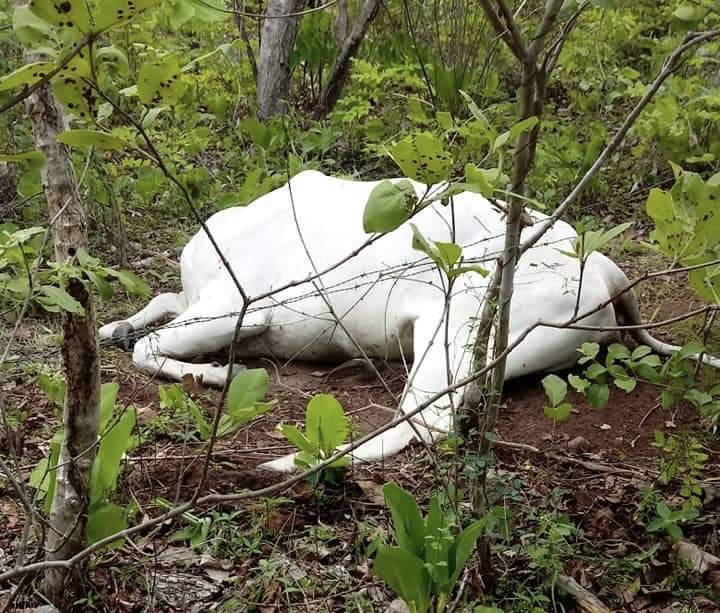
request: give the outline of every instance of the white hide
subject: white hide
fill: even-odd
[[[250,306],[243,322],[237,355],[309,360],[340,361],[361,355],[351,340],[338,325],[316,289],[321,288],[347,330],[371,358],[415,360],[400,408],[406,412],[448,385],[444,339],[445,331],[443,278],[426,256],[411,247],[411,229],[406,223],[312,283],[299,284]],[[334,266],[367,241],[361,218],[369,195],[377,183],[336,179],[311,170],[296,175],[290,183],[260,198],[248,206],[222,210],[206,223],[247,294],[252,298]],[[157,296],[144,310],[124,321],[136,330],[168,315],[176,316],[170,325],[137,340],[133,361],[143,371],[177,380],[190,372],[212,385],[222,385],[227,374],[224,366],[182,361],[223,349],[230,344],[241,303],[239,294],[202,229],[188,243],[181,256],[182,293]],[[572,317],[576,305],[579,273],[578,260],[562,255],[576,234],[568,224],[559,221],[519,263],[512,305],[510,342],[538,320],[562,322]],[[436,202],[411,219],[423,234],[434,241],[453,241],[462,246],[464,259],[492,268],[503,247],[505,218],[478,194],[467,192],[454,197],[454,219],[450,208]],[[508,357],[507,378],[572,366],[577,358],[577,348],[585,341],[605,342],[615,334],[542,327],[532,331]],[[452,380],[468,376],[474,323],[480,313],[488,280],[475,272],[460,276],[455,286],[447,325]],[[586,263],[579,312],[587,312],[607,300],[628,281],[622,272],[606,257],[595,252]],[[408,444],[415,432],[404,423],[352,452],[355,460],[373,460],[396,453]],[[447,396],[422,412],[419,418],[433,427],[419,430],[429,440],[451,427],[451,413]],[[601,327],[618,325],[612,304],[583,319],[582,324]],[[276,470],[292,470],[290,455],[267,465]],[[122,321],[102,327],[101,338],[110,338]],[[523,231],[523,240],[538,231],[538,223]],[[420,197],[427,188],[414,184]],[[533,213],[536,222],[547,217]],[[460,391],[452,397],[458,403]]]

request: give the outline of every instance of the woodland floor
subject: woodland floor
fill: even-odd
[[[391,479],[424,499],[449,480],[447,448],[436,451],[436,460],[417,443],[394,459],[354,471],[341,491],[329,491],[319,500],[304,482],[276,498],[194,511],[197,517],[217,515],[210,543],[201,551],[168,537],[189,524],[179,520],[97,558],[87,576],[94,602],[83,603],[80,610],[136,611],[385,611],[392,598],[368,567],[367,549],[373,538],[388,529],[380,486]],[[636,514],[646,486],[655,482],[659,456],[650,444],[656,430],[675,433],[699,427],[694,411],[684,408],[672,413],[656,408],[658,389],[641,383],[630,395],[614,389],[606,409],[593,410],[579,397],[572,397],[574,413],[568,421],[556,426],[543,414],[545,399],[538,378],[512,382],[498,428],[499,444],[493,482],[500,501],[514,512],[510,540],[496,551],[498,593],[513,610],[532,610],[527,603],[539,584],[538,571],[515,559],[519,537],[534,532],[542,514],[565,513],[581,531],[562,569],[618,611],[720,611],[702,581],[690,576],[679,577],[668,542],[656,547]],[[330,373],[331,365],[292,363],[287,366],[260,359],[255,365],[267,368],[273,382],[267,397],[279,400],[277,408],[216,445],[206,491],[225,493],[272,484],[281,477],[255,469],[258,463],[291,450],[274,428],[280,422],[303,422],[306,401],[317,392],[334,393],[352,419],[355,434],[365,433],[390,419],[392,414],[376,405],[393,406],[393,397],[361,367]],[[140,518],[160,513],[154,499],[185,500],[192,494],[202,474],[201,443],[182,440],[183,423],[175,423],[159,406],[157,384],[132,368],[128,354],[112,347],[103,351],[103,380],[120,382],[120,402],[135,405],[151,440],[132,454],[118,490],[121,500],[137,502]],[[0,374],[0,388],[9,408],[29,414],[12,442],[19,451],[25,476],[44,455],[57,423],[54,407],[38,388],[35,377],[40,367],[58,363],[57,336],[42,320],[29,320],[23,325],[13,355],[18,367]],[[720,552],[717,527],[720,516],[720,446],[714,446],[704,474],[704,509],[685,537],[717,556]],[[9,484],[0,480],[0,571],[12,565],[23,522],[22,511]],[[663,318],[692,309],[693,299],[668,280],[643,286],[641,296],[646,317]],[[393,393],[401,392],[406,377],[402,364],[385,364],[381,371]],[[187,382],[184,389],[210,411],[218,393]],[[464,581],[467,597],[479,603],[484,587],[472,565]],[[155,290],[174,285],[172,268],[156,261],[165,272],[148,278]],[[646,268],[650,256],[625,254],[627,275]],[[132,309],[127,303],[115,302],[100,315],[103,322]],[[676,326],[664,338],[680,337],[686,328]],[[554,593],[558,603],[573,611],[573,603]],[[0,451],[7,454],[9,441],[0,437]],[[549,600],[537,610],[554,610]]]

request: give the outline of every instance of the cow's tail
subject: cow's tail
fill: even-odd
[[[642,321],[636,294],[632,289],[625,291],[630,282],[622,270],[608,258],[597,253],[592,256],[598,256],[604,260],[603,265],[606,272],[606,281],[610,295],[618,295],[613,302],[617,321],[619,326],[633,326],[628,331],[637,343],[650,347],[655,353],[668,356],[680,350],[679,346],[664,342],[651,335],[646,329],[641,327]],[[702,361],[706,364],[715,368],[720,368],[720,358],[702,353]],[[689,356],[695,359],[701,356],[697,355]]]

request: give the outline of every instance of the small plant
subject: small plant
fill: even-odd
[[[349,430],[348,421],[342,406],[332,395],[324,394],[317,394],[309,401],[306,408],[306,425],[304,433],[297,426],[281,424],[277,427],[292,445],[299,450],[295,458],[295,464],[300,468],[305,470],[331,457],[347,439]],[[323,470],[309,477],[310,481],[313,487],[322,481],[333,484],[339,482],[349,464],[349,458],[341,457]]]
[[[686,504],[679,510],[673,512],[666,503],[659,501],[656,506],[657,517],[650,522],[647,526],[647,531],[652,532],[665,531],[675,543],[683,538],[683,534],[679,524],[695,519],[700,514],[697,509]]]
[[[266,394],[268,383],[268,377],[266,369],[250,369],[239,372],[233,379],[229,388],[226,401],[226,412],[221,415],[216,435],[219,438],[233,433],[253,419],[274,407],[277,401],[265,402],[261,401]],[[212,433],[212,422],[206,419],[200,406],[185,393],[179,384],[159,387],[160,403],[161,407],[170,409],[181,414],[188,414],[192,417],[201,440],[208,440]]]
[[[526,535],[526,539],[530,539],[529,543],[525,546],[525,550],[530,559],[530,566],[540,571],[547,577],[550,584],[554,584],[556,579],[563,571],[565,560],[572,555],[573,548],[569,540],[578,530],[566,516],[549,513],[540,516],[537,528],[534,533]]]
[[[117,395],[119,387],[117,383],[105,383],[101,388],[99,442],[92,468],[90,484],[90,498],[87,524],[85,530],[85,540],[88,545],[127,527],[128,518],[133,510],[133,505],[122,506],[110,501],[115,490],[121,467],[122,458],[139,444],[139,438],[132,434],[136,424],[136,412],[134,407],[128,407],[118,414],[115,413]],[[54,494],[58,465],[63,437],[63,430],[59,429],[51,439],[49,456],[41,461],[31,474],[30,483],[45,500],[45,512],[49,514]],[[45,377],[41,386],[44,390],[48,390],[50,398],[61,406],[65,393],[64,383]]]
[[[428,516],[423,520],[419,507],[411,494],[394,484],[388,482],[383,489],[386,503],[392,515],[394,533],[398,546],[392,547],[380,547],[374,563],[374,572],[380,577],[402,598],[413,613],[438,612],[444,611],[464,566],[475,547],[476,541],[487,525],[484,520],[476,520],[459,533],[451,515],[443,511],[438,495],[430,498]]]
[[[550,404],[544,408],[544,413],[556,422],[564,421],[569,417],[571,410],[571,404],[563,402],[567,394],[567,385],[565,381],[556,375],[552,374],[543,378],[542,383]]]
[[[681,483],[680,495],[692,506],[699,506],[702,492],[698,479],[708,459],[708,454],[704,452],[702,444],[691,433],[680,436],[667,435],[656,430],[652,446],[660,450],[661,456],[659,481],[665,485],[678,478]]]

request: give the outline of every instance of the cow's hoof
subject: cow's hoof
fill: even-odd
[[[120,322],[112,333],[112,338],[115,344],[116,344],[124,350],[129,352],[132,348],[133,340],[131,336],[134,331],[132,325],[127,322]]]
[[[265,462],[259,465],[258,469],[266,470],[281,473],[290,473],[296,470],[296,466],[294,462],[295,454],[290,454],[268,462]]]

